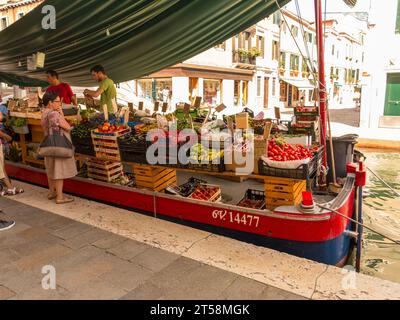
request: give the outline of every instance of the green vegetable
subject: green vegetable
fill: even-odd
[[[19,127],[23,127],[27,125],[27,120],[24,118],[12,117],[9,122],[10,126]]]

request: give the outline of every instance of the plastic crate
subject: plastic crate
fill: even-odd
[[[265,202],[266,197],[265,196],[265,192],[260,190],[248,189],[245,194],[245,195],[240,201],[237,205],[237,206],[261,210],[265,208],[266,203]],[[254,207],[243,206],[243,202],[247,200],[251,200],[256,202],[255,204],[254,202]]]
[[[71,135],[71,139],[73,144],[75,148],[75,153],[91,156],[95,156],[95,152],[93,143],[91,137],[79,138],[77,136]]]
[[[189,168],[195,170],[205,171],[216,172],[221,172],[225,171],[225,168],[224,157],[220,158],[220,163],[216,164],[212,163],[202,163],[194,164],[189,162],[188,167]]]
[[[323,148],[322,146],[310,161],[309,163],[301,165],[295,169],[283,169],[271,167],[262,160],[259,160],[259,174],[262,175],[277,177],[296,179],[302,179],[308,180],[316,173],[318,165],[322,159],[323,153]]]

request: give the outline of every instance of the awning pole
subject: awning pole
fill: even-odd
[[[327,96],[326,93],[325,70],[324,47],[323,20],[322,22],[322,9],[321,0],[315,0],[315,9],[316,31],[317,42],[318,58],[318,63],[319,95],[319,102],[320,116],[321,128],[320,132],[321,144],[324,148],[323,159],[323,164],[326,169],[327,167],[326,140],[326,100]]]

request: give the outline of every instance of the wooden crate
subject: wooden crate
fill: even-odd
[[[88,177],[93,179],[107,182],[111,182],[118,178],[122,175],[122,170],[123,170],[121,162],[115,162],[104,160],[92,159],[87,161],[87,171]]]
[[[272,210],[280,206],[296,205],[300,203],[302,199],[302,192],[306,190],[306,180],[299,180],[286,178],[272,177],[265,177],[266,205],[268,209]]]
[[[151,190],[160,192],[164,190],[168,186],[172,184],[176,184],[177,182],[176,170],[167,168],[163,168],[155,167],[148,165],[133,165],[133,170],[137,187]]]
[[[130,128],[124,130],[113,133],[102,133],[95,130],[92,131],[91,135],[95,152],[97,158],[114,161],[121,161],[120,153],[117,139],[122,136],[126,134],[130,133]]]

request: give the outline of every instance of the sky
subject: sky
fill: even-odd
[[[349,12],[353,11],[358,12],[362,12],[369,11],[370,1],[376,1],[374,0],[358,0],[356,6],[352,9],[345,4],[342,0],[322,0],[323,10],[325,9],[325,1],[327,4],[327,12]],[[313,21],[315,20],[314,9],[314,0],[297,0],[300,8],[300,12],[303,18]],[[285,7],[295,13],[297,12],[296,7],[295,0],[293,0]]]

